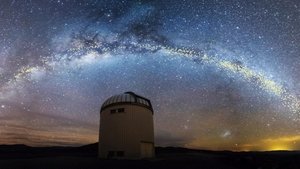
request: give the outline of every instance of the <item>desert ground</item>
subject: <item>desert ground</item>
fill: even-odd
[[[211,169],[300,169],[300,151],[283,151],[261,152],[241,152],[219,151],[196,150],[190,149],[170,147],[156,147],[156,158],[151,159],[131,160],[113,160],[97,159],[97,143],[80,147],[30,147],[23,145],[18,145],[0,146],[0,169],[14,169],[18,168],[27,169],[81,169],[120,168],[141,169],[164,168],[169,168],[180,169],[184,168]]]

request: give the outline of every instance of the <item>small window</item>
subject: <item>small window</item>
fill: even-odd
[[[117,156],[119,157],[123,157],[124,155],[124,151],[117,151]]]
[[[125,111],[125,109],[123,108],[119,108],[117,109],[111,109],[110,112],[111,114],[118,113],[124,113]]]
[[[115,152],[113,151],[109,151],[107,155],[107,158],[111,158],[115,156]]]

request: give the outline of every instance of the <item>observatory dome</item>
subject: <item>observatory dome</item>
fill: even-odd
[[[137,105],[150,109],[153,113],[153,109],[150,100],[138,95],[133,92],[129,92],[131,91],[121,94],[117,95],[115,95],[107,99],[103,104],[101,108],[101,112],[105,109],[111,106],[119,105],[124,104],[130,104]]]
[[[136,94],[132,92],[126,92],[122,94],[115,95],[109,98],[102,104],[100,114],[99,139],[98,154],[100,158],[134,159],[143,158],[151,158],[155,156],[154,139],[154,134],[153,111],[150,100]]]

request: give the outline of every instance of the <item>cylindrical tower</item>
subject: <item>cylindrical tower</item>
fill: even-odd
[[[125,93],[118,95],[113,96],[107,99],[103,104],[100,111],[100,121],[99,144],[99,158],[126,158],[130,159],[145,158],[149,158],[154,157],[154,138],[153,115],[153,109],[150,100],[136,94],[132,92],[125,92]]]

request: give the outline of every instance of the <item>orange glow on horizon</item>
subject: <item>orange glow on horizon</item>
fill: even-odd
[[[186,148],[199,149],[216,150],[216,151],[220,150],[241,151],[288,151],[299,150],[300,138],[300,136],[285,136],[281,137],[272,137],[255,141],[255,143],[243,143],[237,144],[232,141],[223,141],[223,142],[219,140],[218,141],[213,139],[212,140],[208,139],[207,140],[201,139],[196,139],[185,145]]]
[[[288,145],[280,144],[274,144],[276,145],[272,145],[266,150],[270,151],[274,151],[287,150],[293,150],[293,148]]]

